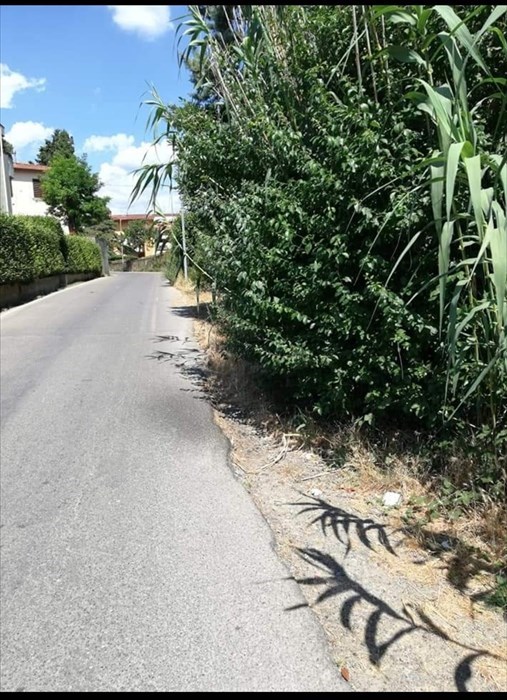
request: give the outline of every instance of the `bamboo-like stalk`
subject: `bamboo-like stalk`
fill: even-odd
[[[362,75],[360,54],[359,47],[358,32],[358,28],[356,14],[356,6],[352,5],[353,32],[354,39],[355,53],[356,66],[358,78],[359,90],[362,93]]]
[[[388,58],[386,53],[385,58],[386,82],[387,86],[387,90],[388,96],[390,96],[391,90],[390,78],[389,69],[389,63]],[[383,48],[387,47],[386,33],[386,29],[384,16],[381,17],[382,36],[382,40]]]
[[[369,56],[370,68],[372,76],[372,84],[374,96],[374,102],[378,105],[377,83],[376,78],[375,70],[372,58],[372,54],[370,38],[369,29],[369,6],[362,6],[363,19],[365,27],[365,34],[368,53]]]

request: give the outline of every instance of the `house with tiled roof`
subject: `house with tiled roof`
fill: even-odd
[[[45,216],[48,212],[48,205],[42,200],[41,180],[41,176],[50,169],[47,166],[29,163],[13,162],[13,175],[11,179],[11,188],[12,210],[12,214],[35,215]]]

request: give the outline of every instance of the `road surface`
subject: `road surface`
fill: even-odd
[[[1,513],[1,691],[348,691],[328,653],[323,632],[309,609],[286,611],[303,598],[273,550],[271,532],[228,466],[228,444],[213,422],[212,411],[189,374],[197,348],[190,339],[191,322],[177,306],[178,296],[157,273],[121,273],[67,289],[1,314]]]

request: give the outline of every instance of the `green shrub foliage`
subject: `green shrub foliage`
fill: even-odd
[[[482,6],[318,6],[237,6],[232,24],[238,35],[225,41],[195,5],[182,28],[190,41],[186,57],[192,65],[197,95],[182,105],[166,106],[154,91],[149,124],[178,145],[177,181],[189,220],[187,238],[199,263],[215,280],[221,301],[218,313],[231,349],[256,363],[283,400],[332,417],[391,423],[446,434],[453,431],[469,436],[470,446],[487,445],[496,477],[504,470],[507,410],[506,291],[507,232],[505,215],[507,180],[505,155],[507,54],[505,8]],[[135,195],[151,186],[155,194],[172,167],[147,166],[140,171]]]
[[[101,256],[99,247],[90,239],[83,236],[72,235],[66,238],[67,248],[67,266],[66,270],[68,273],[101,272],[102,268]]]
[[[0,283],[29,282],[35,279],[65,272],[65,245],[64,236],[61,226],[57,220],[50,217],[34,216],[12,216],[3,213],[0,217]]]
[[[99,248],[90,240],[79,236],[65,236],[58,220],[51,217],[33,216],[15,216],[0,214],[0,284],[25,283],[41,278],[66,272],[101,272],[101,260]]]

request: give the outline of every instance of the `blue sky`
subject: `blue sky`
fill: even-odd
[[[147,97],[148,84],[153,84],[166,102],[175,104],[190,94],[191,87],[187,71],[178,66],[176,28],[179,20],[187,11],[187,6],[4,6],[0,8],[1,118],[9,141],[15,145],[17,161],[33,160],[39,147],[56,127],[71,132],[78,154],[86,152],[93,170],[99,173],[104,186],[100,193],[112,197],[110,207],[114,213],[125,213],[132,185],[131,171],[139,166],[146,151],[150,160],[170,158],[169,148],[155,152],[149,148],[150,136],[145,129],[149,109],[139,104]],[[178,196],[167,193],[167,200],[157,204],[165,210],[179,208]],[[139,201],[129,209],[131,213],[146,212],[146,201]]]

